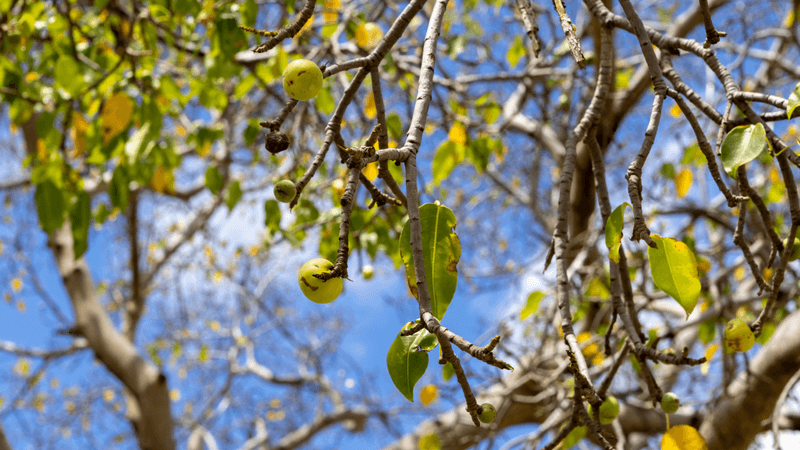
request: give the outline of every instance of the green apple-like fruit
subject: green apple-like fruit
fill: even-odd
[[[680,405],[680,401],[677,395],[672,392],[668,392],[663,395],[661,401],[661,407],[664,412],[670,414],[675,413],[679,409]]]
[[[295,197],[296,193],[296,189],[295,185],[292,181],[288,180],[282,180],[275,184],[274,189],[274,195],[276,199],[280,202],[284,203],[288,203],[292,201]]]
[[[755,340],[755,336],[753,332],[745,321],[738,318],[736,318],[729,321],[725,327],[724,336],[724,342],[726,353],[737,352],[746,352],[753,347]]]
[[[317,258],[309,261],[300,268],[298,278],[301,290],[307,298],[313,302],[323,304],[331,303],[340,295],[343,288],[343,284],[342,279],[338,277],[323,281],[313,275],[329,272],[335,266],[330,262],[323,258]]]
[[[374,269],[372,265],[364,265],[362,269],[362,275],[365,280],[367,280],[371,279],[374,275]]]
[[[794,241],[794,245],[792,251],[792,253],[789,258],[789,261],[794,261],[800,258],[800,238],[796,237]],[[787,238],[783,240],[783,243],[784,247],[788,247],[788,238]]]
[[[480,405],[479,414],[479,420],[484,423],[492,423],[496,416],[496,409],[492,404],[488,403],[484,403]]]
[[[605,401],[601,405],[599,411],[599,419],[600,423],[604,425],[612,423],[619,413],[620,407],[617,399],[612,396],[608,396]],[[591,404],[589,405],[588,412],[591,417],[592,415]]]
[[[309,100],[315,97],[321,91],[323,78],[320,68],[312,61],[304,59],[299,59],[287,65],[283,73],[283,85],[285,90],[292,98],[302,101]]]

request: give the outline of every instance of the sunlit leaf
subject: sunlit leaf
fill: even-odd
[[[369,119],[373,119],[377,116],[377,111],[374,97],[374,93],[370,92],[365,100],[365,114]]]
[[[731,177],[736,178],[736,173],[739,166],[747,163],[753,160],[767,148],[769,144],[766,138],[766,133],[763,125],[760,123],[752,125],[736,127],[727,134],[721,146],[721,157],[725,170]]]
[[[527,299],[526,306],[521,310],[520,315],[520,320],[523,320],[530,316],[530,315],[538,312],[539,304],[541,300],[546,295],[542,292],[538,291],[533,291],[535,292],[530,293]]]
[[[449,129],[448,137],[450,141],[463,145],[466,144],[467,139],[466,132],[464,125],[459,121],[453,122],[453,124],[450,130]]]
[[[437,203],[424,204],[419,208],[421,223],[423,256],[425,263],[425,271],[431,302],[432,314],[441,321],[454,296],[458,278],[457,265],[461,256],[461,247],[459,239],[454,231],[456,224],[456,217],[450,209]],[[409,288],[412,294],[417,297],[417,282],[415,274],[411,248],[410,233],[410,223],[406,222],[400,237],[400,254],[406,269],[406,276]]]
[[[363,169],[364,176],[365,175],[370,181],[374,181],[377,178],[379,170],[378,169],[378,164],[377,162],[373,162],[369,164]]]
[[[679,425],[669,429],[669,431],[663,435],[661,442],[661,450],[707,450],[708,446],[705,440],[699,432],[694,428],[688,425]]]
[[[788,99],[787,110],[787,116],[790,120],[794,111],[800,104],[800,81],[798,83],[793,91],[790,95]]]
[[[518,63],[521,58],[525,55],[526,49],[523,40],[521,36],[516,36],[515,40],[508,50],[506,57],[508,61],[511,68],[514,68]]]
[[[435,385],[426,385],[420,392],[420,400],[424,405],[428,405],[435,401],[437,397],[437,389]]]
[[[619,250],[623,236],[622,232],[624,224],[624,214],[625,208],[632,208],[630,204],[626,203],[623,203],[614,210],[607,221],[605,229],[605,239],[606,245],[609,250],[609,257],[615,262],[619,263]]]
[[[685,197],[691,187],[692,183],[692,178],[693,176],[691,170],[687,169],[684,169],[676,175],[674,179],[676,186],[676,192],[678,197],[681,198]]]
[[[132,116],[134,103],[132,99],[126,95],[121,93],[116,93],[109,98],[105,103],[101,111],[101,115],[103,126],[103,143],[107,144],[117,135],[126,128],[130,122]]]
[[[419,450],[441,450],[442,448],[441,442],[439,436],[434,433],[423,436],[420,439],[418,445]]]
[[[648,246],[648,255],[651,273],[655,285],[674,299],[683,307],[687,314],[687,318],[697,304],[701,290],[701,286],[698,274],[696,258],[694,254],[685,243],[671,238],[664,238],[654,233],[651,238],[658,247],[657,249]]]
[[[452,171],[464,158],[464,146],[449,140],[443,143],[437,150],[432,163],[433,177],[434,184],[439,184],[443,180],[449,176]]]

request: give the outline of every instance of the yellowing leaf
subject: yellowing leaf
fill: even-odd
[[[698,273],[696,257],[689,247],[684,243],[671,238],[664,238],[654,233],[651,237],[658,249],[648,247],[648,256],[650,263],[650,269],[654,284],[660,289],[672,297],[683,307],[687,314],[687,318],[697,304],[701,289]]]
[[[379,170],[378,168],[378,164],[377,162],[373,162],[369,164],[363,169],[364,176],[365,175],[370,181],[374,181],[377,178]]]
[[[677,174],[674,180],[675,181],[677,194],[679,198],[685,197],[691,187],[693,177],[692,172],[688,169],[684,169],[679,173]]]
[[[670,115],[674,118],[680,118],[681,114],[681,110],[679,106],[677,105],[675,105],[670,108]]]
[[[424,405],[428,405],[432,403],[437,397],[437,389],[435,385],[427,385],[421,390],[420,395],[420,400]]]
[[[166,169],[162,166],[158,166],[154,172],[153,176],[151,180],[151,184],[154,190],[160,193],[167,191],[172,191],[174,184],[174,178],[172,170]]]
[[[134,103],[132,99],[124,94],[118,93],[111,96],[104,105],[101,112],[101,116],[103,123],[103,142],[106,144],[127,127],[130,122],[132,116]]]
[[[708,446],[705,440],[695,428],[687,425],[679,425],[672,428],[662,437],[661,446],[661,450],[707,450]]]
[[[11,283],[12,290],[16,293],[20,292],[22,288],[23,284],[21,279],[19,278],[14,278]]]
[[[367,118],[372,119],[376,117],[377,111],[374,96],[375,95],[371,92],[367,97],[365,101],[365,114]]]
[[[419,450],[441,450],[442,446],[441,445],[440,439],[437,434],[433,433],[422,437],[419,441],[418,446]]]
[[[737,281],[742,281],[744,278],[746,274],[744,267],[740,266],[736,268],[734,272],[734,276]]]
[[[462,145],[466,144],[466,131],[463,124],[457,121],[453,125],[450,130],[448,136],[449,139],[454,142]]]

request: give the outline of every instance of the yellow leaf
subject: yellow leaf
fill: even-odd
[[[44,143],[42,140],[38,140],[37,143],[37,156],[40,162],[41,161],[46,161],[48,158],[48,153]]]
[[[364,176],[365,175],[370,181],[374,181],[377,178],[379,170],[378,168],[378,164],[377,162],[373,162],[369,164],[363,169]]]
[[[313,14],[309,19],[303,26],[300,31],[299,34],[303,35],[301,34],[309,33],[312,29],[315,16]]]
[[[72,158],[77,158],[85,152],[86,146],[86,142],[85,135],[89,128],[89,125],[83,115],[74,110],[72,121],[73,126],[70,131],[70,136],[73,141],[75,148],[71,155]]]
[[[768,268],[764,268],[763,273],[763,277],[766,282],[768,282],[771,280],[773,273],[771,268],[767,267]]]
[[[737,281],[742,281],[744,278],[746,274],[744,267],[740,266],[735,269],[734,276]]]
[[[710,367],[710,363],[714,355],[718,349],[718,344],[714,343],[709,345],[705,353],[706,362],[701,365],[701,374],[705,376],[708,374]]]
[[[20,292],[22,288],[23,284],[21,279],[19,278],[14,278],[11,283],[12,290],[16,293]]]
[[[176,402],[180,400],[180,391],[176,389],[172,389],[169,393],[170,399],[171,401]]]
[[[39,78],[39,74],[35,72],[31,72],[27,74],[26,75],[25,79],[27,83],[30,83],[38,79]]]
[[[677,194],[679,198],[685,197],[692,185],[692,172],[688,169],[683,169],[680,173],[676,175],[674,181],[675,181]]]
[[[450,130],[448,136],[450,140],[458,144],[462,144],[462,145],[466,144],[466,132],[463,124],[457,121],[453,125]]]
[[[126,128],[130,122],[132,116],[134,103],[132,99],[125,94],[117,93],[110,97],[103,106],[101,113],[101,117],[103,122],[103,141],[105,145],[113,138]]]
[[[26,304],[23,300],[19,300],[18,302],[17,300],[16,306],[19,312],[21,313],[25,313],[26,311]]]
[[[174,184],[174,177],[172,171],[160,166],[156,168],[156,169],[151,180],[151,184],[154,190],[162,194],[165,190],[168,191],[172,191]]]
[[[338,12],[341,8],[341,4],[340,0],[326,0],[323,9],[323,17],[326,24],[336,22],[338,21]]]
[[[437,397],[437,389],[435,385],[427,385],[421,390],[420,395],[420,399],[423,405],[428,405],[432,403]]]
[[[181,125],[177,125],[175,128],[175,132],[177,136],[183,137],[185,136],[187,132],[186,128]]]
[[[377,46],[383,35],[382,31],[377,24],[370,22],[360,25],[356,30],[355,36],[356,38],[356,42],[358,46],[367,50],[371,50]]]
[[[707,450],[708,446],[705,440],[695,428],[687,425],[679,425],[672,428],[662,437],[661,446],[661,450]]]
[[[106,389],[103,394],[103,396],[106,402],[110,402],[114,399],[115,395],[114,391],[110,389]]]
[[[365,114],[367,118],[372,119],[376,117],[377,111],[374,96],[375,95],[371,92],[367,97],[365,101]]]
[[[675,105],[670,108],[670,115],[674,118],[680,118],[681,114],[681,110],[679,106],[677,105]]]

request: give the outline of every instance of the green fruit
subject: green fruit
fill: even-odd
[[[601,405],[599,411],[599,419],[600,423],[604,425],[612,423],[619,413],[620,409],[618,401],[614,396],[608,396],[605,401]],[[589,405],[588,412],[591,418],[592,414],[591,405]]]
[[[292,98],[302,101],[309,100],[315,97],[321,91],[323,78],[320,68],[312,61],[304,59],[299,59],[287,65],[283,73],[283,85],[285,90]]]
[[[791,256],[789,257],[789,261],[794,261],[800,258],[800,238],[796,237],[794,241],[794,245],[793,247]],[[783,240],[783,244],[785,248],[788,246],[788,238],[787,238]]]
[[[326,304],[334,301],[340,295],[343,288],[343,284],[342,279],[338,277],[323,281],[313,276],[317,274],[327,273],[334,267],[332,263],[323,258],[317,258],[309,261],[300,268],[298,278],[301,290],[308,299],[315,303]]]
[[[672,392],[668,392],[663,395],[661,401],[661,407],[664,412],[670,414],[675,413],[679,409],[680,405],[680,401],[677,395]]]
[[[724,336],[724,342],[726,353],[737,352],[746,352],[753,347],[755,340],[755,336],[753,332],[745,321],[738,318],[736,318],[729,321],[725,327]]]
[[[365,265],[362,270],[362,275],[365,280],[367,280],[371,279],[374,275],[374,270],[372,265]]]
[[[277,201],[285,203],[291,202],[295,197],[296,193],[296,189],[295,185],[292,181],[286,180],[282,180],[275,184],[274,189],[274,195]]]
[[[492,404],[488,403],[483,403],[479,409],[479,420],[484,423],[492,423],[496,416],[496,409]]]

